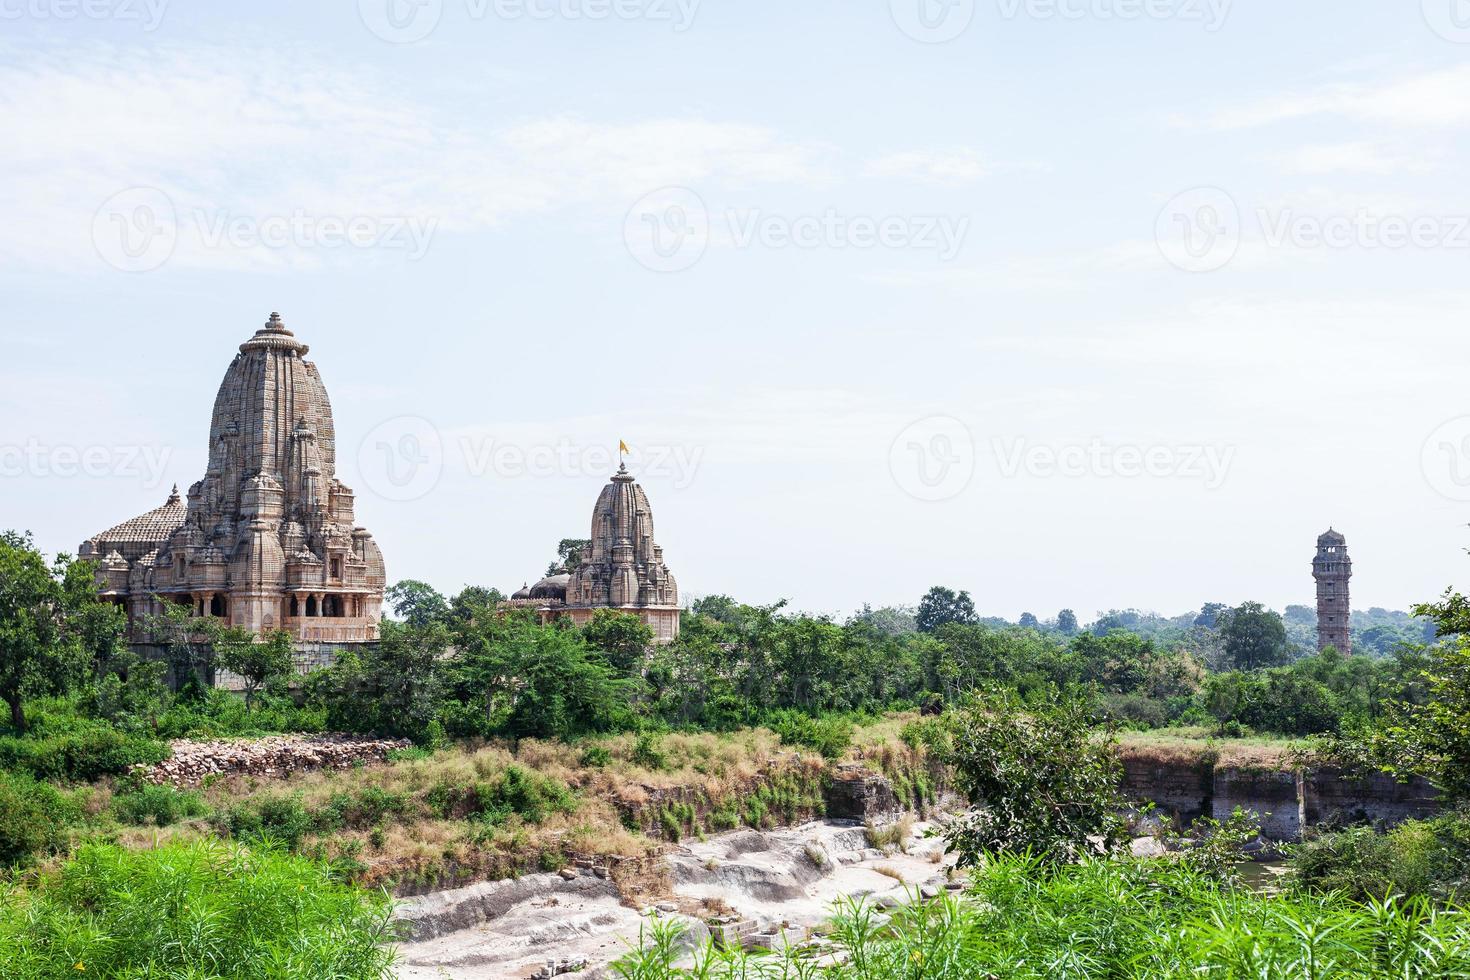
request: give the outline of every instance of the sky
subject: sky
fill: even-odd
[[[349,0],[215,4],[182,0],[0,0],[0,526],[30,529],[49,554],[153,506],[203,476],[213,396],[237,347],[277,309],[319,366],[336,410],[339,472],[386,556],[390,578],[513,589],[543,573],[560,538],[583,536],[622,439],[654,509],[657,536],[686,599],[716,593],[823,614],[915,601],[935,583],[968,590],[985,615],[1141,608],[1174,615],[1210,602],[1311,603],[1314,539],[1330,525],[1346,533],[1355,565],[1354,606],[1401,608],[1470,582],[1470,402],[1464,374],[1470,347],[1470,1],[1445,0]]]

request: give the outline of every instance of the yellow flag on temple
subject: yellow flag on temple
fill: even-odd
[[[619,447],[620,453],[627,453],[631,451],[625,441],[619,440]]]

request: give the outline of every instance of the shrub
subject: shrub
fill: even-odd
[[[1291,860],[1292,880],[1298,887],[1315,891],[1337,891],[1361,899],[1381,899],[1389,895],[1424,896],[1443,901],[1462,901],[1470,892],[1470,815],[1462,809],[1428,820],[1408,820],[1382,834],[1367,826],[1319,834],[1293,849]]]
[[[580,760],[581,766],[592,768],[601,768],[610,764],[612,759],[610,751],[604,746],[598,745],[593,745],[584,750]]]
[[[508,767],[493,780],[466,785],[437,784],[426,796],[426,803],[437,818],[477,819],[497,826],[513,815],[532,823],[540,822],[553,812],[572,812],[576,806],[576,797],[566,785],[556,779],[513,765]]]
[[[166,826],[187,818],[200,816],[207,812],[208,808],[199,794],[191,791],[179,791],[170,786],[150,785],[114,796],[112,803],[113,812],[121,822],[135,824],[144,824],[151,820],[157,826]]]
[[[811,748],[830,761],[840,759],[851,745],[853,726],[850,721],[839,716],[826,716],[817,718],[792,710],[785,710],[771,715],[767,720],[766,725],[780,737],[784,744]]]
[[[28,773],[38,779],[52,779],[83,782],[95,780],[105,775],[121,774],[134,764],[152,764],[167,758],[169,750],[164,743],[146,737],[124,734],[102,723],[87,723],[60,734],[40,736],[0,736],[0,768]]]
[[[254,839],[276,841],[293,851],[299,850],[306,834],[312,827],[313,821],[299,796],[272,796],[237,804],[215,818],[216,829],[237,839],[245,840]]]
[[[13,890],[0,901],[0,949],[5,950],[7,980],[36,980],[59,977],[229,977],[233,980],[334,977],[340,980],[388,980],[392,952],[385,944],[390,909],[385,898],[342,884],[326,866],[273,851],[251,851],[217,842],[193,841],[138,852],[99,844],[85,848],[55,875],[44,877],[32,888]]]
[[[646,730],[638,733],[631,756],[632,760],[635,764],[651,770],[658,771],[664,769],[667,764],[667,758],[662,748],[662,737],[659,733]]]
[[[24,775],[0,774],[0,866],[27,864],[36,857],[60,851],[64,847],[66,827],[79,819],[78,809],[70,799],[54,788]]]

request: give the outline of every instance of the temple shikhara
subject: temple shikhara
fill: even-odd
[[[126,608],[137,642],[148,642],[139,627],[144,616],[162,612],[166,602],[186,606],[197,616],[210,616],[259,632],[285,628],[302,648],[328,656],[335,646],[377,641],[385,580],[384,560],[369,531],[356,525],[353,492],[336,478],[335,434],[331,406],[317,366],[304,358],[308,350],[273,312],[268,322],[241,346],[220,384],[210,425],[208,470],[182,501],[176,489],[162,506],[91,537],[80,545],[79,557],[96,561],[101,593]]]
[[[517,591],[506,605],[533,607],[544,622],[565,616],[580,626],[589,621],[598,609],[611,609],[636,616],[653,629],[655,642],[667,643],[678,637],[680,613],[677,584],[664,561],[663,551],[654,538],[653,518],[647,495],[623,465],[599,494],[592,516],[591,534],[575,568],[547,576],[535,584]]]

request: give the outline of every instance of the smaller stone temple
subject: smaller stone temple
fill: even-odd
[[[636,616],[653,629],[655,642],[668,643],[678,637],[680,617],[677,583],[664,561],[662,547],[655,542],[651,508],[644,490],[622,464],[599,496],[593,511],[590,540],[574,570],[556,572],[516,592],[504,607],[534,608],[544,623],[563,616],[579,626],[589,621],[598,609],[613,609]]]
[[[1349,556],[1344,535],[1330,528],[1317,539],[1317,553],[1313,561],[1313,575],[1316,582],[1318,626],[1318,651],[1332,646],[1345,655],[1351,654],[1351,610],[1349,582],[1352,575],[1352,561]]]
[[[377,642],[386,576],[383,557],[369,531],[355,523],[354,492],[335,477],[335,430],[331,406],[316,363],[305,359],[308,349],[274,312],[266,323],[240,346],[219,387],[210,424],[208,469],[182,500],[176,486],[164,505],[86,539],[79,547],[78,556],[96,562],[100,594],[126,610],[138,645],[150,643],[142,623],[170,603],[259,633],[288,630],[304,663],[326,663],[341,646]]]

